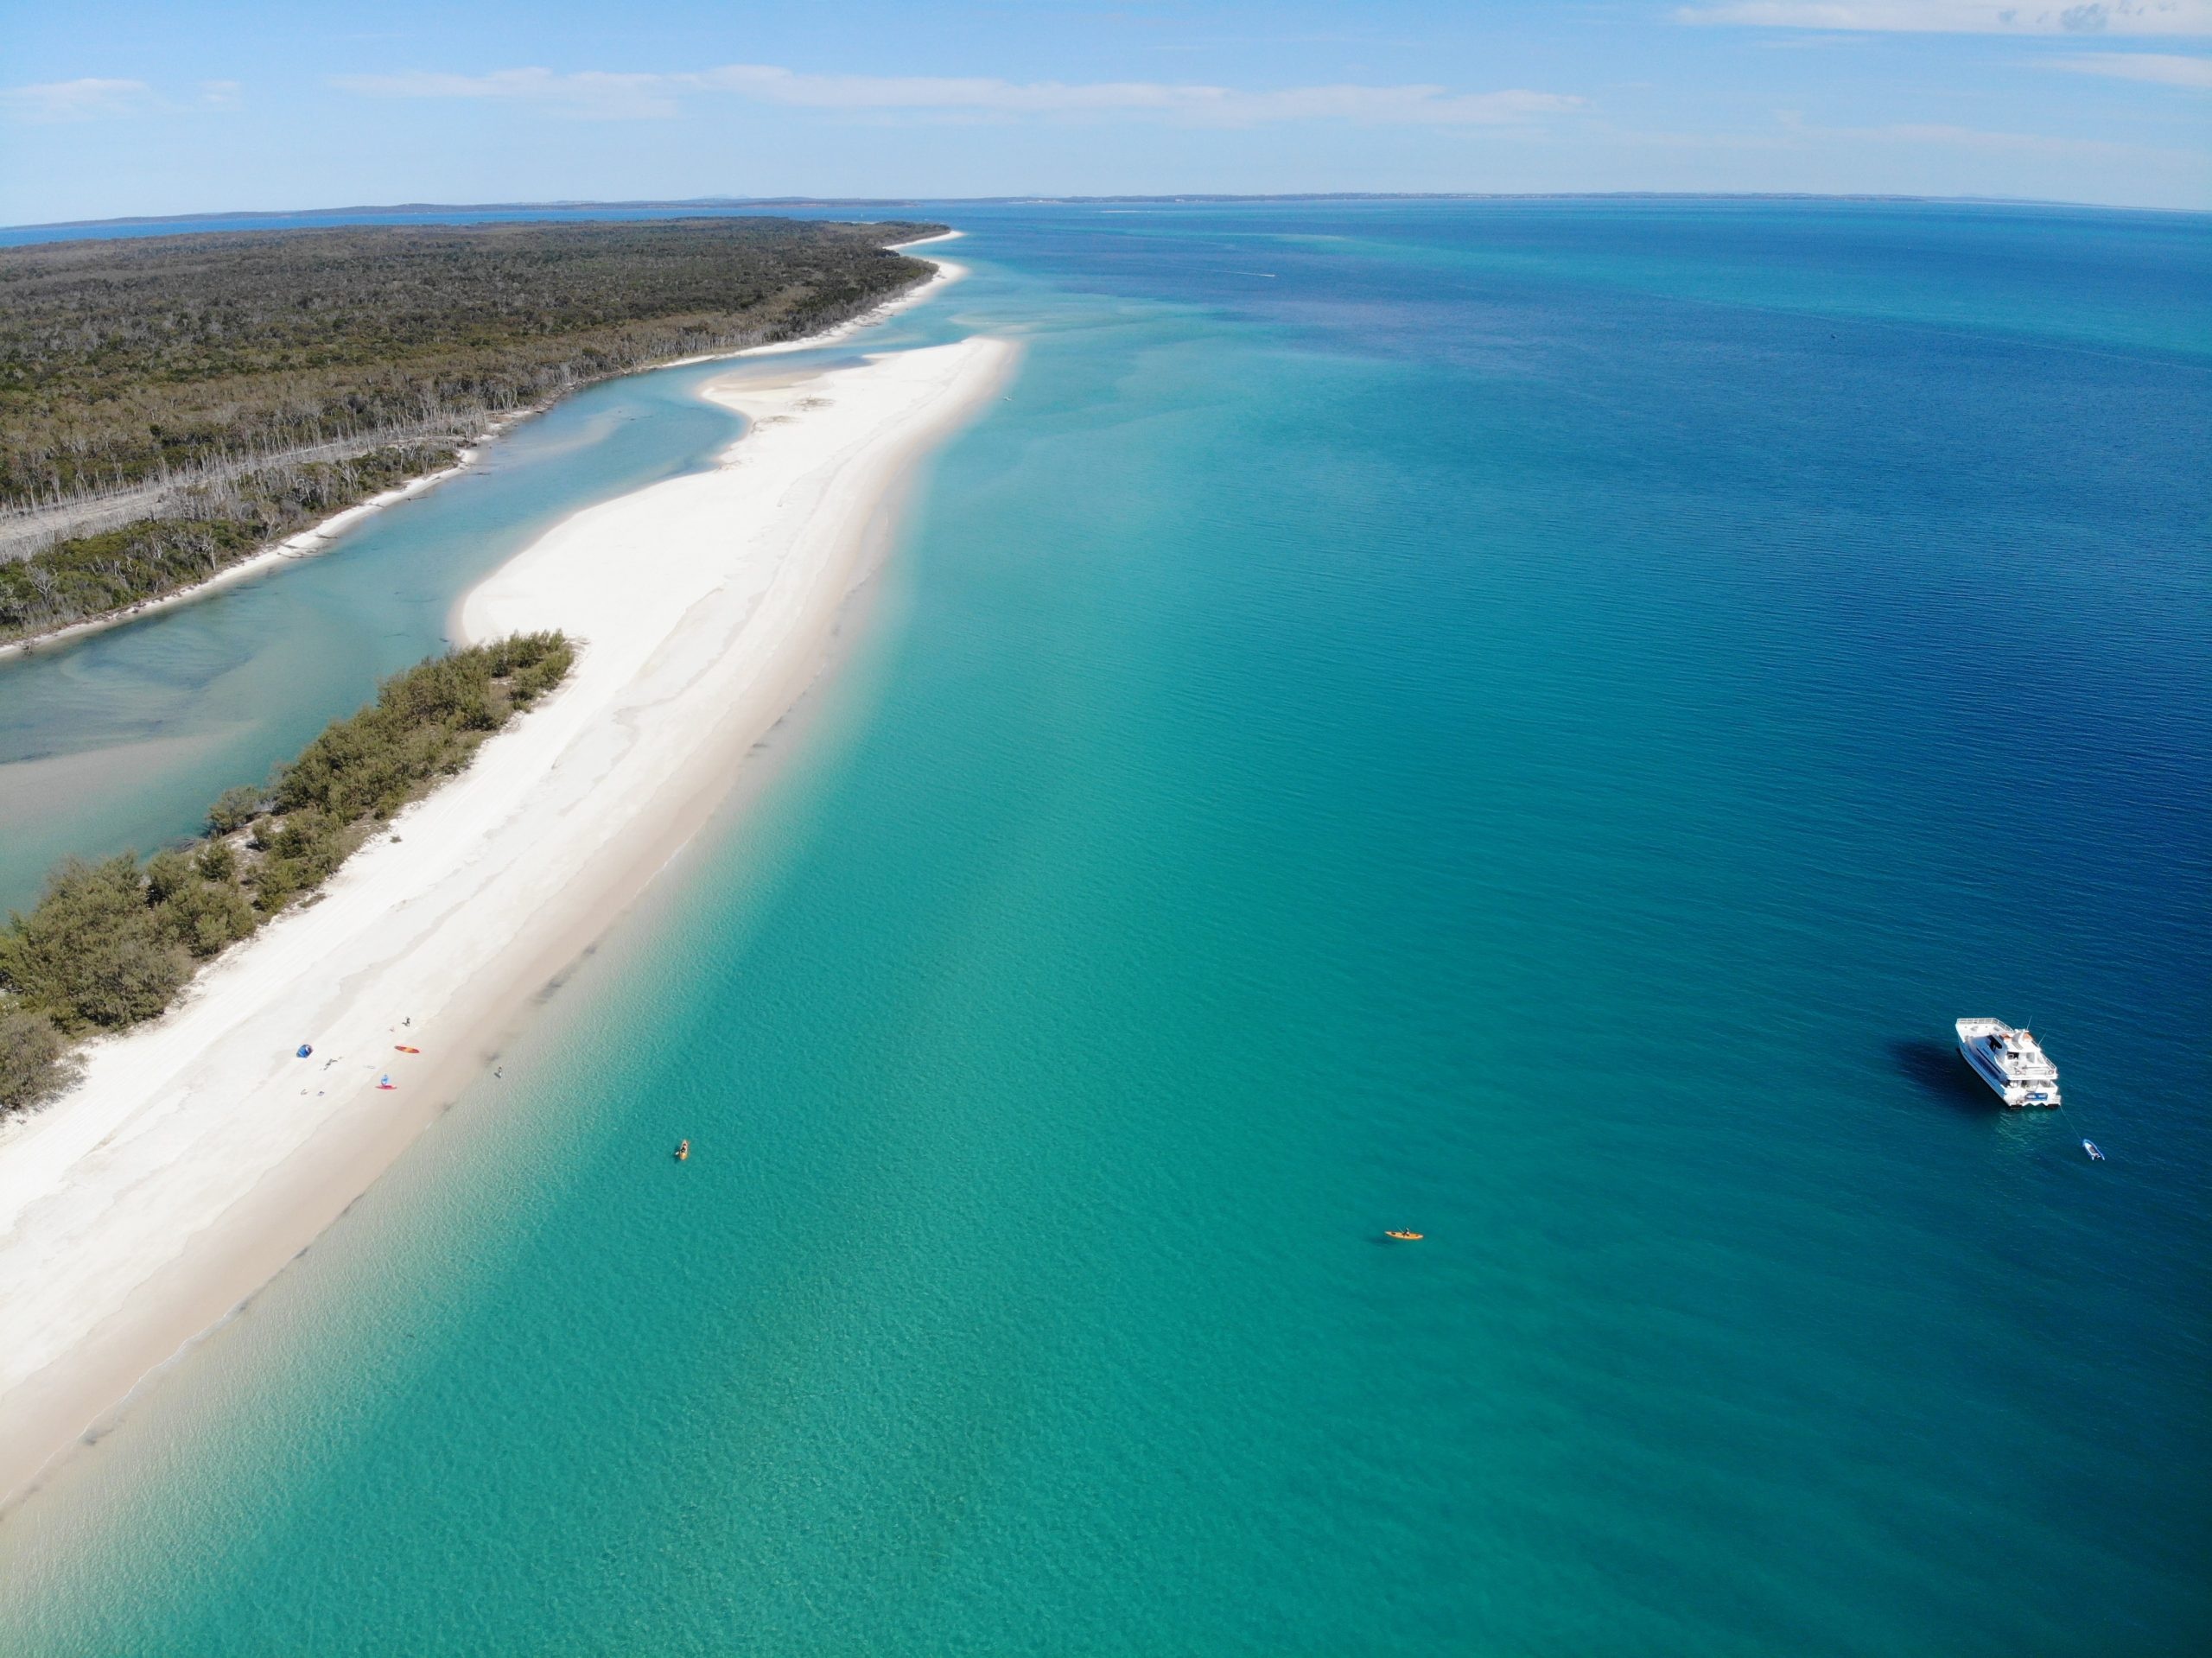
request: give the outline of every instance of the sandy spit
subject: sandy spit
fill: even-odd
[[[559,626],[585,642],[569,683],[481,750],[470,771],[409,810],[340,872],[320,897],[219,960],[153,1026],[91,1045],[80,1085],[0,1140],[0,1509],[22,1500],[45,1469],[119,1410],[133,1389],[269,1280],[341,1212],[483,1068],[497,1034],[631,902],[726,796],[747,752],[792,707],[826,661],[841,605],[865,574],[872,531],[916,461],[980,410],[1012,370],[1014,346],[982,337],[797,374],[737,368],[703,391],[752,422],[717,466],[589,509],[561,524],[467,595],[459,619],[467,638]]]

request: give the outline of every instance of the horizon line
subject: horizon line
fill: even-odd
[[[0,232],[164,225],[203,219],[251,219],[329,218],[369,213],[413,215],[461,213],[718,208],[870,208],[970,205],[1208,204],[1315,201],[1432,201],[1607,200],[1881,202],[1931,205],[2061,207],[2088,212],[2205,216],[2211,209],[2104,204],[2036,197],[1929,195],[1887,192],[1748,191],[1745,192],[1619,190],[1616,191],[1369,192],[1365,191],[1136,193],[1062,195],[1028,194],[946,197],[793,195],[770,197],[725,196],[614,200],[568,200],[466,203],[412,202],[286,209],[207,210],[3,225]]]

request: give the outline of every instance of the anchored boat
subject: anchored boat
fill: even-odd
[[[1998,1094],[2008,1108],[2057,1109],[2062,1103],[2057,1070],[2028,1029],[2015,1029],[1997,1020],[1968,1018],[1955,1021],[1960,1051],[1977,1074]]]

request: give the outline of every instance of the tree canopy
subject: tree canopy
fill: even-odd
[[[930,268],[886,246],[943,228],[917,222],[855,224],[750,217],[641,222],[368,226],[87,240],[0,249],[0,640],[36,634],[175,590],[404,480],[438,469],[497,418],[582,384],[659,362],[797,337],[848,319],[924,277]]]

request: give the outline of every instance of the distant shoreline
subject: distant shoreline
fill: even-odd
[[[91,1045],[84,1083],[0,1137],[0,1315],[12,1337],[0,1358],[0,1413],[11,1426],[0,1456],[0,1509],[22,1500],[47,1467],[309,1243],[487,1064],[500,1031],[644,889],[723,798],[745,757],[822,670],[845,598],[865,576],[874,528],[913,463],[980,411],[1012,368],[1014,346],[980,337],[775,379],[723,378],[702,392],[753,422],[711,471],[672,479],[566,518],[471,592],[460,609],[467,638],[561,625],[583,641],[569,680],[515,727],[486,741],[470,771],[410,807],[335,875],[321,897],[218,960],[169,1013],[138,1032]]]
[[[942,268],[932,264],[931,273],[853,317],[799,340],[747,346],[628,368],[598,380],[578,381],[548,400],[496,416],[461,444],[454,464],[422,475],[368,498],[194,582],[103,614],[0,644],[0,663],[127,624],[162,610],[200,599],[229,584],[269,571],[278,564],[320,555],[367,517],[466,472],[482,458],[491,444],[517,424],[545,412],[568,397],[611,378],[753,354],[800,350],[832,343],[916,302],[943,284]],[[957,229],[911,242],[883,245],[893,251],[962,236]]]

